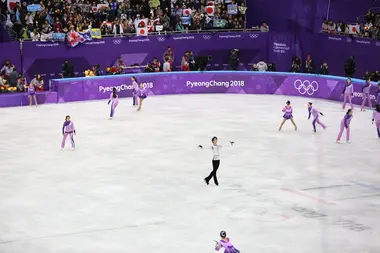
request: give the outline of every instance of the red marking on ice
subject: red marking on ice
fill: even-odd
[[[317,201],[317,202],[329,205],[336,205],[336,203],[330,202],[327,201],[310,195],[302,193],[289,189],[285,188],[281,188],[281,190],[293,193],[294,194],[301,196],[306,197],[313,200]]]

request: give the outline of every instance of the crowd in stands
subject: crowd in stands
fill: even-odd
[[[52,0],[44,0],[40,1],[34,0],[28,0],[16,5],[14,9],[13,13],[7,12],[7,20],[4,25],[14,30],[19,38],[28,38],[37,40],[45,37],[52,32],[65,33],[73,29],[78,32],[82,32],[92,28],[100,28],[102,35],[116,35],[121,34],[134,33],[137,25],[135,20],[148,19],[147,26],[150,32],[154,32],[157,25],[162,26],[163,31],[177,31],[215,29],[225,28],[232,29],[240,29],[245,28],[245,15],[247,8],[245,4],[245,0],[203,0],[72,0],[68,1]],[[38,5],[38,8],[30,8],[31,4]]]
[[[322,32],[333,34],[340,34],[356,36],[363,37],[371,38],[380,39],[380,13],[375,13],[369,10],[366,15],[364,23],[358,22],[350,23],[346,24],[342,22],[336,22],[329,20],[325,20],[322,25]]]

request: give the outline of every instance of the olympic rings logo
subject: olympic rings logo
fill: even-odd
[[[122,40],[120,39],[115,39],[114,38],[113,43],[118,45],[122,43]]]
[[[252,39],[257,39],[259,36],[259,34],[249,34],[249,37]]]
[[[163,42],[167,39],[164,37],[157,37],[157,39],[159,42]]]
[[[209,35],[203,35],[203,39],[207,40],[211,39],[211,36]]]
[[[302,81],[299,79],[298,79],[294,82],[294,86],[302,96],[306,94],[310,96],[311,96],[317,91],[319,86],[318,83],[319,82],[313,81],[310,82],[309,80]]]

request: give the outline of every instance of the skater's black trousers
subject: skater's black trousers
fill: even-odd
[[[212,160],[213,169],[209,176],[205,178],[208,183],[211,179],[212,178],[214,178],[214,182],[217,186],[218,185],[218,181],[216,173],[218,169],[220,164],[220,160]]]

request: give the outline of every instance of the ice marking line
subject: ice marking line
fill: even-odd
[[[327,201],[319,198],[317,198],[313,196],[312,196],[299,192],[289,189],[285,188],[280,188],[281,190],[293,193],[294,194],[301,196],[306,197],[313,200],[317,201],[317,202],[329,205],[336,205],[336,203],[330,202]]]
[[[380,196],[380,193],[377,194],[365,195],[360,196],[352,197],[337,199],[338,200],[345,200],[354,199],[367,198]]]
[[[6,244],[22,242],[36,240],[43,239],[47,239],[61,237],[76,235],[87,234],[102,232],[109,231],[124,230],[122,229],[134,228],[143,226],[160,225],[165,223],[165,221],[155,221],[157,222],[148,223],[140,225],[136,224],[117,227],[112,228],[98,229],[93,230],[81,231],[69,233],[55,234],[47,236],[35,237],[22,239],[18,239],[6,241],[0,241],[0,245],[2,244]]]
[[[348,181],[364,188],[371,189],[373,190],[380,191],[380,187],[378,187],[362,183],[357,181],[351,180]]]
[[[300,189],[303,191],[315,190],[320,189],[325,189],[334,188],[343,187],[350,186],[349,184],[346,184],[342,185],[334,185],[322,187],[316,187],[312,188]]]

